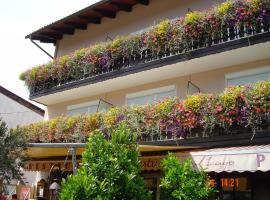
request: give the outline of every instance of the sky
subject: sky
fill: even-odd
[[[19,80],[19,74],[23,71],[40,64],[45,63],[51,60],[48,56],[35,46],[29,39],[25,39],[25,36],[34,31],[40,28],[64,17],[92,4],[99,0],[44,0],[46,1],[38,0],[2,0],[0,8],[1,29],[0,30],[0,85],[23,98],[28,100],[29,93],[23,82]],[[54,53],[54,45],[42,43],[40,45],[53,56]]]

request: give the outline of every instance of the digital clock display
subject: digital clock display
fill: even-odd
[[[233,187],[238,188],[239,186],[239,182],[240,182],[239,178],[221,178],[221,185],[223,188],[226,187],[235,188]]]
[[[224,188],[238,188],[240,185],[242,180],[243,183],[243,181],[245,182],[247,182],[243,180],[246,178],[242,179],[244,178],[233,178],[227,177],[229,178],[222,178],[220,179],[220,183],[223,189]],[[208,183],[210,185],[214,187],[216,185],[216,181],[214,179],[210,179]]]

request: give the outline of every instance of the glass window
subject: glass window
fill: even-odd
[[[176,95],[176,90],[175,86],[167,86],[165,87],[158,88],[150,90],[149,90],[133,93],[127,95],[127,105],[129,106],[144,105],[153,103],[157,101],[159,101],[167,97],[177,96]]]
[[[226,75],[226,84],[227,86],[236,85],[241,85],[250,84],[254,83],[258,81],[265,81],[270,79],[270,67],[264,67],[266,68],[261,68],[249,70],[247,70],[235,73],[229,74]]]
[[[82,114],[86,114],[95,113],[97,111],[98,105],[98,101],[93,101],[91,102],[90,102],[79,104],[67,106],[67,115],[71,116],[73,115]]]

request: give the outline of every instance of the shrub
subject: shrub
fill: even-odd
[[[166,158],[162,161],[162,165],[164,176],[161,180],[161,185],[160,185],[162,193],[164,199],[169,200],[201,200],[205,199],[215,192],[214,188],[208,183],[209,178],[206,172],[199,170],[194,169],[192,165],[191,159],[181,162],[173,154],[169,153]]]
[[[140,163],[138,157],[139,156],[138,149],[136,142],[136,135],[129,130],[123,121],[111,134],[111,138],[109,140],[105,140],[101,132],[97,132],[91,136],[88,143],[82,159],[83,166],[78,170],[78,174],[69,176],[66,180],[63,180],[62,187],[60,194],[60,199],[65,200],[76,200],[74,199],[86,200],[90,199],[97,200],[109,200],[113,199],[130,200],[145,200],[150,199],[150,193],[145,188],[143,179],[140,175]]]

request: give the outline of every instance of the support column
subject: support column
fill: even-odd
[[[71,148],[70,151],[72,156],[72,160],[73,172],[74,175],[77,174],[77,165],[76,152],[76,148]]]

